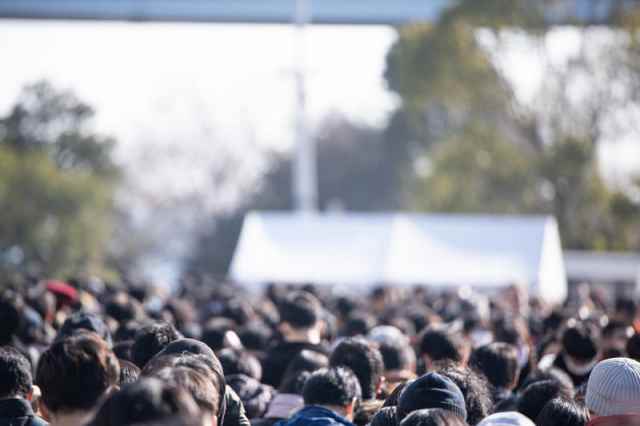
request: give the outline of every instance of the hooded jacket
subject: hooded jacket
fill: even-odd
[[[288,420],[282,421],[275,424],[278,426],[355,426],[350,421],[330,410],[326,408],[318,406],[306,406]]]

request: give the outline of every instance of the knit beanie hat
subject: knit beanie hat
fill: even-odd
[[[478,426],[535,426],[534,422],[522,414],[517,412],[500,412],[487,417],[478,424]]]
[[[586,407],[598,416],[609,416],[627,414],[640,414],[640,362],[627,358],[612,358],[600,362],[594,367],[588,381],[586,393]]]
[[[448,378],[438,373],[433,372],[424,375],[408,384],[402,392],[399,399],[397,409],[398,422],[400,421],[407,415],[413,411],[421,409],[438,408],[452,411],[461,417],[466,420],[467,415],[464,397],[458,386]]]

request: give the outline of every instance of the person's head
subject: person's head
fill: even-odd
[[[587,407],[594,416],[609,416],[633,414],[640,414],[640,363],[628,358],[612,358],[600,362],[595,366],[589,378],[587,385],[585,402]]]
[[[313,372],[329,365],[328,356],[314,351],[307,350],[303,350],[292,359],[284,373],[282,382],[279,388],[279,393],[301,394],[304,382],[309,374]]]
[[[546,404],[536,419],[536,426],[585,426],[589,420],[589,414],[585,407],[578,404],[570,400],[559,398],[555,398]]]
[[[397,410],[398,421],[401,421],[412,412],[421,409],[440,408],[452,411],[466,421],[467,414],[464,397],[460,389],[452,380],[445,376],[438,373],[433,372],[424,375],[411,382],[403,389],[398,401]]]
[[[133,344],[131,348],[131,356],[132,360],[139,368],[143,368],[151,358],[161,351],[172,342],[178,340],[181,336],[174,326],[166,322],[158,322],[144,327],[136,333]]]
[[[439,409],[420,409],[422,410],[417,410],[409,414],[400,424],[400,426],[467,426],[467,423],[458,415],[449,410]]]
[[[218,352],[217,355],[223,368],[225,376],[242,374],[255,379],[259,381],[262,376],[262,368],[258,359],[247,351],[241,350],[236,350],[227,348]]]
[[[13,347],[5,346],[0,348],[0,399],[13,398],[19,398],[31,400],[33,389],[31,366],[27,358]]]
[[[534,421],[538,416],[546,404],[553,399],[560,397],[570,399],[571,395],[558,382],[551,380],[547,380],[532,383],[524,389],[518,401],[518,411],[530,419]]]
[[[96,333],[99,336],[112,348],[112,339],[110,331],[107,325],[98,315],[91,313],[80,311],[73,314],[65,320],[56,337],[56,340],[61,340],[80,332],[85,332],[87,331]]]
[[[89,426],[126,426],[160,420],[177,415],[197,416],[198,410],[197,406],[187,391],[156,378],[143,378],[137,382],[126,385],[119,391],[112,394],[104,403]]]
[[[88,413],[92,411],[103,397],[118,386],[119,378],[119,365],[117,359],[104,340],[94,333],[87,332],[76,334],[54,343],[42,355],[37,366],[36,383],[42,391],[41,406],[49,418],[54,418],[59,415],[80,412]]]
[[[362,338],[355,338],[344,339],[336,347],[331,354],[329,360],[329,364],[334,367],[342,366],[350,368],[354,372],[358,379],[362,390],[362,397],[364,400],[375,399],[384,382],[384,365],[382,357],[379,350],[373,344]]]
[[[314,405],[326,407],[331,409],[351,421],[355,411],[361,398],[361,389],[357,378],[349,369],[340,367],[330,367],[321,369],[311,374],[304,384],[303,391],[303,398],[306,406]]]
[[[519,373],[518,356],[517,349],[513,346],[507,343],[495,342],[476,349],[472,352],[469,362],[470,366],[483,374],[494,387],[511,390],[517,385]]]
[[[626,351],[628,357],[637,361],[640,361],[640,333],[636,333],[629,338],[626,344]]]
[[[163,382],[185,390],[191,395],[198,406],[203,413],[207,413],[212,419],[216,419],[219,413],[219,408],[221,404],[221,400],[224,396],[219,389],[215,388],[212,381],[209,376],[202,371],[191,367],[183,366],[170,366],[160,369],[154,372],[152,377],[158,378]]]
[[[280,330],[286,340],[296,340],[300,339],[317,340],[312,343],[319,343],[321,331],[322,309],[321,305],[317,298],[311,293],[303,291],[298,291],[291,294],[281,301],[278,306],[278,310],[280,315]]]
[[[257,418],[262,418],[266,412],[271,401],[275,395],[275,390],[270,386],[262,384],[257,380],[242,374],[226,375],[227,385],[233,389],[240,398],[247,414],[250,419]]]
[[[567,327],[563,333],[561,341],[563,353],[565,357],[565,361],[568,370],[574,374],[579,375],[587,374],[594,366],[599,354],[599,339],[598,332],[596,328],[584,322],[570,320]]]
[[[212,384],[215,390],[218,395],[224,395],[226,390],[226,383],[222,366],[212,350],[204,343],[197,340],[187,338],[183,338],[172,342],[147,363],[142,372],[142,376],[153,376],[156,372],[168,367],[169,368],[187,367],[196,371],[206,376]],[[217,411],[218,423],[221,424],[224,417],[225,407],[224,398],[220,398],[220,402]]]
[[[466,367],[450,367],[438,372],[448,378],[456,384],[461,391],[464,397],[467,414],[467,421],[470,425],[474,425],[487,416],[491,411],[493,402],[491,396],[489,384],[483,376]]]
[[[397,418],[396,414],[397,408],[396,406],[381,407],[378,412],[374,415],[370,423],[370,426],[397,426],[398,424]]]
[[[468,359],[470,348],[468,343],[461,333],[442,327],[431,326],[427,328],[420,337],[419,344],[419,353],[424,362],[428,370],[449,364],[453,364],[464,365]]]
[[[0,324],[3,324],[0,328],[0,345],[6,345],[10,344],[13,337],[20,327],[21,319],[21,314],[19,305],[14,295],[6,294],[2,294],[0,297]]]
[[[510,411],[508,412],[502,412],[493,414],[487,417],[480,422],[477,426],[536,426],[534,422],[527,417],[517,412]]]

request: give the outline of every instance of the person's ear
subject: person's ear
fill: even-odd
[[[349,420],[353,420],[354,416],[355,406],[356,408],[357,399],[353,398],[350,403],[344,408],[345,417]]]
[[[38,404],[39,412],[41,417],[46,421],[50,423],[51,423],[52,420],[51,415],[48,409],[42,400],[43,399],[39,399]]]
[[[385,386],[386,382],[386,377],[384,376],[380,376],[376,388],[376,396],[379,396],[382,392]]]

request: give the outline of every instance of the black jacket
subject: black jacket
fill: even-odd
[[[303,342],[282,342],[268,349],[265,357],[262,362],[262,367],[263,373],[262,382],[277,389],[280,385],[286,370],[289,364],[298,354],[304,350],[309,350],[327,355],[328,351],[321,345]]]
[[[24,399],[18,398],[0,399],[0,426],[46,426],[49,424],[34,414],[30,402]]]

